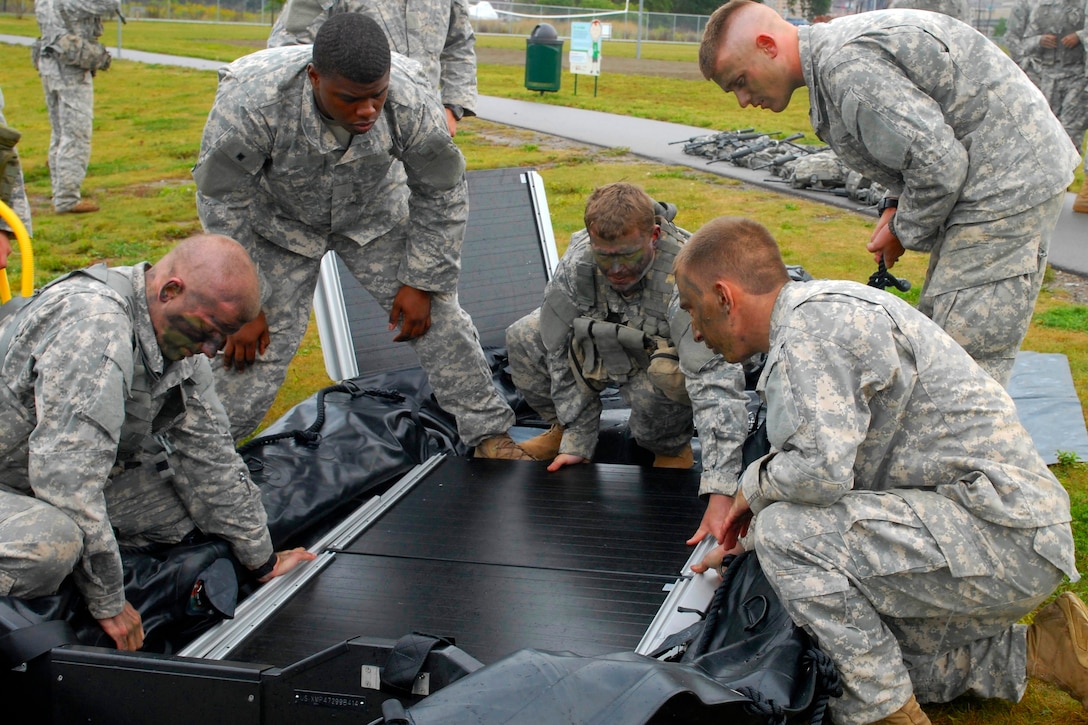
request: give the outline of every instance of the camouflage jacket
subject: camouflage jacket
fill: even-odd
[[[772,452],[748,466],[742,477],[742,491],[755,512],[778,500],[823,507],[832,504],[847,492],[895,490],[906,498],[938,540],[956,541],[960,536],[941,537],[956,524],[953,507],[931,505],[914,493],[924,488],[946,497],[974,516],[1005,527],[1028,529],[1050,526],[1034,539],[1037,551],[1074,578],[1073,544],[1067,524],[1071,519],[1069,496],[1041,459],[1029,434],[1021,427],[1014,403],[1004,389],[970,359],[966,352],[928,318],[897,297],[857,283],[837,281],[814,281],[787,284],[778,296],[771,314],[768,358],[756,388],[767,403],[767,430]]]
[[[1085,72],[1085,45],[1088,41],[1088,30],[1085,25],[1085,0],[1017,0],[1008,19],[1006,41],[1010,56],[1029,73],[1036,72],[1059,73],[1063,75],[1083,76]],[[1057,35],[1058,41],[1056,48],[1046,48],[1039,44],[1043,35]],[[1060,39],[1075,32],[1081,41],[1070,48],[1065,48]]]
[[[153,430],[156,440],[172,447],[173,487],[200,530],[226,539],[243,565],[254,568],[267,561],[273,552],[260,495],[228,432],[226,415],[215,393],[208,359],[200,355],[169,364],[161,355],[146,304],[144,277],[146,264],[116,269],[131,280],[133,295],[127,298],[93,278],[78,274],[42,291],[29,308],[0,324],[0,334],[11,324],[18,325],[0,362],[0,409],[6,424],[0,427],[0,489],[33,496],[58,508],[84,532],[83,557],[73,576],[93,616],[100,619],[120,613],[125,599],[121,560],[105,502],[111,474],[142,458]]]
[[[658,295],[645,289],[645,284],[629,296],[622,295],[611,286],[593,259],[588,233],[583,230],[574,234],[546,289],[546,305],[557,305],[561,299],[580,316],[644,328],[643,320],[655,317],[649,310],[664,302],[666,320],[649,322],[650,326],[668,330],[664,338],[675,347],[692,406],[695,425],[699,433],[702,466],[701,493],[735,492],[741,464],[741,449],[748,431],[747,400],[743,367],[725,362],[692,337],[690,317],[678,307],[675,291],[647,305],[645,297]],[[563,344],[546,343],[552,400],[564,428],[564,448],[589,458],[594,450],[602,407],[598,393],[578,383],[571,368],[569,349],[574,337],[574,329],[567,329]],[[677,248],[690,234],[659,217],[663,236],[671,239]],[[666,260],[659,253],[648,276],[658,272],[672,284],[671,256]],[[588,270],[593,278],[586,280]]]
[[[77,35],[85,42],[97,43],[103,32],[103,19],[120,12],[121,8],[120,0],[35,0],[35,13],[40,33],[40,45],[42,53],[42,62],[39,67],[39,71],[45,73],[56,73],[60,70],[56,67],[49,52],[55,50],[61,37],[67,34]],[[70,68],[71,73],[82,69]]]
[[[228,235],[250,248],[259,238],[315,260],[324,254],[330,235],[338,234],[364,245],[409,219],[408,248],[398,276],[402,283],[426,291],[451,292],[456,290],[468,203],[463,157],[446,130],[444,112],[415,62],[394,53],[388,94],[381,117],[368,133],[353,135],[345,148],[318,112],[306,70],[311,58],[311,46],[291,46],[257,51],[221,69],[218,91],[204,130],[200,154],[193,173],[198,189],[198,210],[206,231]]]
[[[458,105],[474,115],[477,102],[475,35],[468,16],[468,0],[288,0],[274,24],[268,42],[268,48],[299,44],[312,44],[319,28],[333,13],[354,12],[369,15],[385,30],[392,50],[420,62],[433,88],[439,90],[443,104]]]
[[[906,10],[864,12],[799,29],[802,67],[810,95],[810,120],[819,138],[829,144],[847,165],[885,187],[900,200],[894,220],[894,231],[906,249],[934,252],[944,226],[991,221],[1030,209],[1066,190],[1080,157],[1040,91],[996,45],[968,26],[944,15]],[[1002,248],[984,239],[987,250],[972,250],[973,259],[983,260],[972,273],[980,276],[972,285],[1036,271],[1038,250],[1013,241]],[[942,280],[930,280],[935,294]],[[958,251],[942,249],[942,256]]]

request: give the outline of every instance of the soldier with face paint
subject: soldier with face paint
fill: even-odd
[[[140,614],[126,601],[119,545],[177,544],[196,531],[228,541],[238,561],[264,582],[315,556],[300,549],[274,553],[260,495],[230,437],[226,416],[215,394],[208,362],[229,335],[259,312],[256,274],[250,258],[234,240],[219,236],[197,236],[181,242],[156,263],[108,269],[101,265],[57,279],[16,312],[6,306],[0,328],[0,412],[5,420],[0,439],[0,596],[31,598],[53,594],[70,573],[91,614],[120,649],[138,650],[144,641]]]
[[[193,173],[198,189],[198,209],[205,229],[237,238],[252,254],[262,275],[262,311],[258,318],[227,340],[223,355],[214,360],[218,389],[238,439],[257,428],[274,399],[307,327],[322,256],[332,249],[368,292],[389,312],[389,330],[400,328],[394,340],[412,344],[442,407],[456,417],[460,438],[481,457],[532,460],[507,435],[515,414],[496,392],[473,322],[458,302],[457,287],[468,205],[464,160],[446,128],[443,109],[416,62],[390,52],[384,32],[369,16],[341,12],[322,25],[313,44],[268,49],[246,56],[224,68]]]
[[[655,454],[655,467],[691,468],[693,423],[699,427],[703,470],[701,493],[707,496],[718,487],[735,487],[741,459],[740,449],[748,428],[743,368],[725,362],[692,339],[689,317],[677,307],[670,265],[689,234],[671,222],[675,209],[653,201],[642,188],[623,182],[600,187],[587,199],[584,230],[575,233],[548,286],[542,306],[509,327],[506,337],[513,381],[528,402],[552,427],[545,433],[520,445],[540,460],[550,460],[549,471],[591,460],[596,447],[602,404],[599,394],[608,386],[616,386],[631,410],[628,425],[637,443]]]

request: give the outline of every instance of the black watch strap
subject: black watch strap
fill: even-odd
[[[878,214],[882,214],[888,208],[897,208],[898,204],[898,198],[892,197],[883,197],[878,203],[877,208]]]
[[[460,121],[464,115],[464,109],[462,106],[455,104],[444,104],[446,108],[450,110],[456,121]]]
[[[273,552],[268,561],[256,569],[251,570],[251,574],[254,580],[259,580],[274,571],[277,560],[277,556],[275,552]]]

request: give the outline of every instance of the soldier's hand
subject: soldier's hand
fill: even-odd
[[[270,342],[269,328],[263,309],[254,320],[241,327],[235,334],[228,336],[223,350],[224,366],[228,370],[233,368],[241,372],[254,363],[258,354],[264,354]]]
[[[129,651],[136,651],[142,647],[144,640],[144,632],[139,612],[130,603],[126,601],[121,613],[113,617],[98,620],[101,627],[113,640],[119,649]]]
[[[0,269],[6,269],[8,257],[12,253],[11,236],[6,230],[0,230]]]
[[[1052,49],[1056,48],[1058,44],[1058,37],[1053,34],[1045,34],[1040,37],[1040,45],[1045,48]]]
[[[895,214],[895,209],[889,209],[884,212],[866,248],[873,254],[874,262],[879,264],[882,257],[887,268],[891,268],[904,252],[904,248],[892,231],[889,223],[891,216]]]
[[[457,130],[458,121],[452,111],[447,107],[445,109],[446,125],[451,137],[455,137]]]
[[[702,520],[697,532],[685,543],[689,546],[697,545],[708,535],[712,535],[716,541],[721,542],[725,534],[725,521],[728,514],[733,505],[733,497],[722,494],[710,494]]]
[[[586,464],[590,462],[587,458],[571,454],[558,454],[547,467],[547,471],[554,472],[567,465]]]
[[[1077,33],[1070,33],[1063,37],[1061,41],[1063,46],[1066,48],[1073,48],[1080,43],[1080,39]]]
[[[289,572],[302,562],[315,560],[316,555],[302,547],[298,547],[293,549],[276,552],[276,563],[272,571],[264,577],[258,579],[258,582],[263,583]]]
[[[727,551],[724,546],[719,545],[710,550],[704,557],[701,562],[692,565],[691,568],[694,573],[700,574],[708,570],[719,570],[724,559],[728,555],[738,555],[744,551],[744,547],[739,544],[732,549]]]
[[[389,318],[389,331],[400,327],[400,332],[393,340],[397,342],[412,340],[422,336],[427,332],[431,324],[430,309],[431,304],[430,293],[403,284],[395,297]]]

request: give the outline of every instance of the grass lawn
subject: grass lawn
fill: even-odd
[[[0,44],[0,61],[6,69],[2,82],[8,122],[25,134],[19,145],[34,213],[34,275],[38,285],[68,269],[103,260],[117,265],[156,259],[177,240],[200,230],[189,169],[195,161],[204,121],[215,92],[215,73],[118,60],[96,80],[96,108],[92,157],[84,193],[101,204],[102,212],[86,216],[53,215],[49,203],[49,177],[46,163],[49,129],[40,83],[25,47]],[[678,224],[692,230],[722,213],[751,216],[767,226],[781,242],[787,263],[803,264],[814,276],[866,280],[874,267],[863,247],[872,226],[871,218],[835,207],[781,195],[693,169],[650,163],[623,150],[591,148],[477,119],[465,120],[457,137],[471,169],[533,165],[544,178],[556,238],[564,248],[570,233],[580,228],[585,197],[595,186],[622,179],[643,185],[653,196],[679,205]],[[809,132],[803,101],[796,99],[790,113],[775,117],[741,109],[707,82],[641,76],[609,77],[607,94],[541,97],[524,90],[516,66],[481,65],[478,76],[482,93],[549,102],[575,103],[597,110],[641,115],[711,128],[755,127],[768,130]],[[229,60],[258,47],[268,30],[257,26],[130,23],[125,28],[125,47]],[[1082,407],[1088,399],[1088,308],[1073,304],[1065,292],[1047,285],[1041,295],[1024,349],[1067,354]],[[936,724],[1088,723],[1082,708],[1060,692],[1032,683],[1021,705],[962,698],[949,706],[926,708]],[[316,331],[312,324],[266,423],[328,384]],[[1053,469],[1071,494],[1080,569],[1088,573],[1088,467],[1068,457]],[[919,283],[925,275],[926,258],[910,252],[894,271]],[[33,19],[0,16],[0,33],[37,35]],[[15,255],[9,274],[16,288],[22,261]],[[1067,586],[1086,598],[1088,581]],[[643,44],[644,55],[653,55],[653,44]]]

